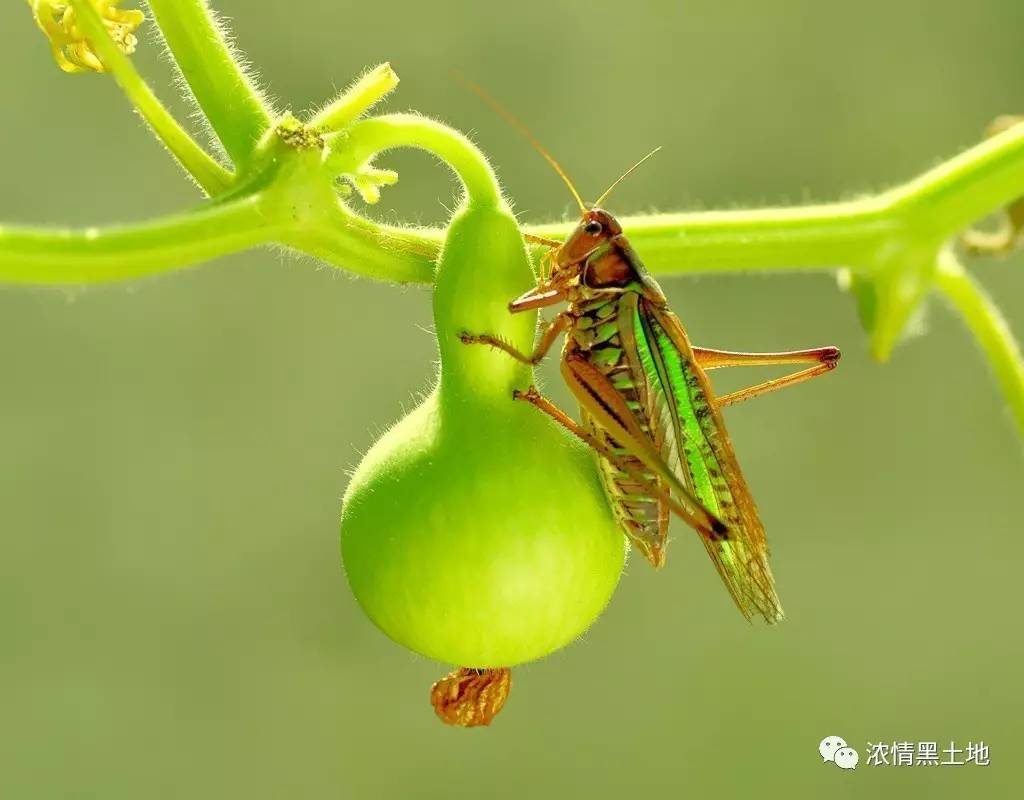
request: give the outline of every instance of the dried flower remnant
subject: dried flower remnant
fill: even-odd
[[[431,702],[439,718],[449,725],[464,727],[487,726],[502,709],[509,694],[511,683],[511,670],[506,668],[494,669],[477,669],[462,667],[433,684],[431,691]]]
[[[59,67],[65,72],[74,73],[89,71],[104,72],[105,67],[83,32],[74,9],[69,3],[50,0],[28,0],[37,24],[50,41],[52,53]],[[120,50],[127,55],[134,53],[138,42],[135,33],[146,17],[140,10],[125,10],[116,7],[119,0],[93,0],[94,7],[111,37]]]
[[[325,144],[322,133],[315,127],[306,125],[291,115],[287,115],[276,127],[276,133],[279,139],[289,146],[297,150],[308,150],[317,149],[322,150]]]

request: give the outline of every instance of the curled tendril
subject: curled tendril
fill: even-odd
[[[69,3],[50,0],[28,0],[37,24],[49,40],[54,58],[64,72],[75,73],[90,71],[103,72],[105,67],[81,30],[74,8]],[[91,0],[109,34],[121,51],[128,55],[135,51],[137,44],[135,32],[145,19],[144,14],[138,10],[128,10],[117,8],[118,0]]]
[[[968,230],[962,237],[962,242],[967,252],[976,255],[985,255],[1002,254],[1024,246],[1024,197],[1020,197],[1004,209],[1004,219],[1000,228],[996,231]],[[1024,124],[1024,116],[1014,115],[1006,115],[997,118],[988,127],[986,134],[990,138],[1017,125]]]

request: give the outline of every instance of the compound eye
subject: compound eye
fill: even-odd
[[[584,232],[592,236],[599,235],[603,230],[602,224],[596,220],[589,220],[584,226]]]

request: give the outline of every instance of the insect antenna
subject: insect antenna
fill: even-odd
[[[607,190],[596,200],[593,207],[600,207],[602,203],[620,183],[640,166],[663,148],[658,146],[632,166],[611,184]]]
[[[516,117],[489,94],[480,86],[457,72],[453,72],[454,76],[478,95],[509,124],[520,132],[547,161],[566,184],[582,212],[586,212],[587,208],[580,194],[567,174],[557,161],[532,133],[523,122]]]

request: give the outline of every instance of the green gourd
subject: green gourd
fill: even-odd
[[[491,348],[466,346],[458,339],[461,332],[494,332],[525,351],[530,349],[536,324],[536,313],[509,314],[507,302],[533,285],[533,273],[516,221],[502,202],[501,206],[464,204],[451,221],[439,261],[434,298],[434,314],[441,361],[438,384],[425,400],[378,440],[355,471],[342,503],[341,540],[344,567],[353,593],[371,620],[393,640],[420,654],[448,663],[480,668],[505,667],[537,659],[572,642],[599,616],[617,585],[625,557],[625,541],[610,512],[589,450],[528,403],[513,401],[513,389],[525,390],[533,381],[532,369]]]

